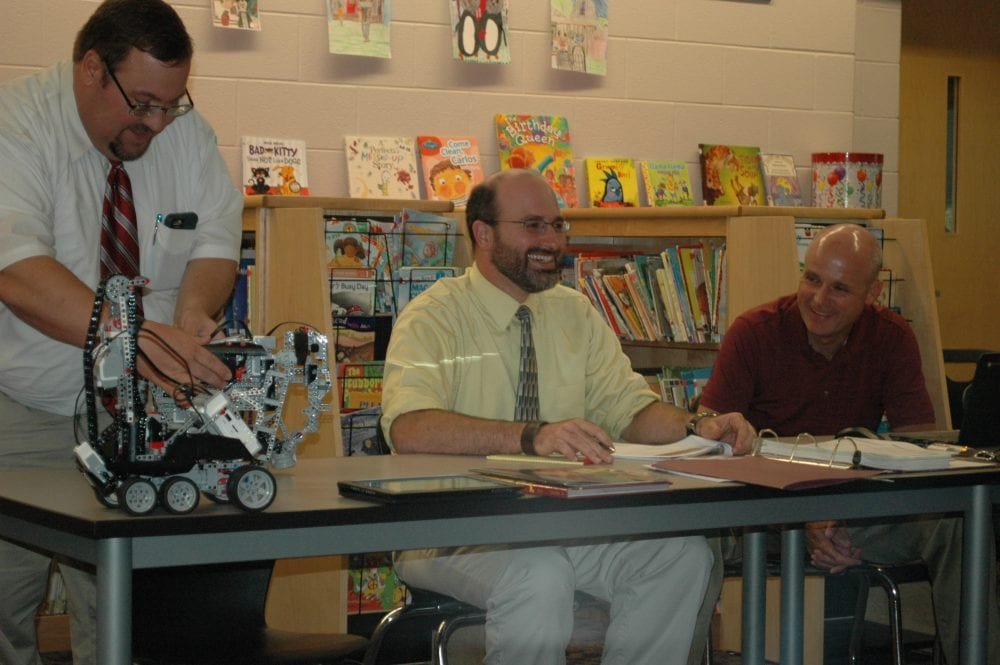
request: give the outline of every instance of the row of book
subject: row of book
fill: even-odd
[[[630,341],[666,341],[696,343],[718,343],[724,334],[727,317],[727,292],[725,274],[725,242],[704,241],[667,247],[657,255],[626,255],[602,253],[582,253],[574,257],[572,281],[575,287],[589,297],[619,338]]]
[[[696,201],[687,162],[665,160],[636,160],[626,156],[585,157],[585,200],[579,195],[568,119],[561,115],[497,114],[494,119],[500,168],[529,168],[544,174],[562,207],[604,207],[694,205]],[[413,137],[393,136],[347,135],[344,143],[350,197],[363,198],[423,199],[450,201],[457,206],[465,205],[472,188],[484,179],[480,149],[476,137],[427,135]],[[789,155],[761,153],[760,147],[701,143],[699,147],[703,200],[706,205],[803,205],[793,158]],[[243,189],[246,194],[309,195],[305,141],[298,139],[244,136],[241,141]]]

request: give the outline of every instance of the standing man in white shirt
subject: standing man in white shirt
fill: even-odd
[[[130,183],[140,275],[150,279],[142,298],[145,319],[139,335],[140,373],[163,388],[192,381],[221,388],[230,373],[204,346],[216,328],[216,318],[232,287],[238,259],[242,202],[218,151],[215,134],[199,115],[187,87],[193,52],[192,42],[178,14],[162,0],[108,0],[100,5],[78,34],[71,61],[0,86],[0,218],[0,402],[0,469],[31,467],[74,468],[74,412],[83,385],[82,350],[101,272],[102,213],[113,165],[120,163]],[[45,593],[50,560],[34,552],[0,540],[0,661],[10,665],[38,665],[34,615]],[[63,563],[71,620],[71,634],[76,665],[94,665],[94,587],[91,573]],[[189,228],[166,228],[159,220],[174,212],[195,212],[198,222]]]

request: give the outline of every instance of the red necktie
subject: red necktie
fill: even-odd
[[[139,254],[136,215],[132,197],[131,183],[128,175],[120,161],[112,161],[105,192],[103,205],[100,259],[102,279],[118,273],[132,279],[139,275]]]

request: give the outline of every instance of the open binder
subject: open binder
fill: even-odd
[[[947,469],[953,455],[946,451],[928,449],[918,445],[901,441],[855,437],[841,437],[817,441],[801,437],[792,442],[763,438],[759,450],[760,454],[774,459],[854,468],[861,467],[893,471],[923,471]]]

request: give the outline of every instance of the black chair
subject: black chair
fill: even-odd
[[[936,623],[934,635],[904,632],[900,585],[912,583],[930,583],[929,572],[924,561],[914,561],[909,563],[888,565],[876,563],[868,563],[848,569],[846,573],[855,577],[859,582],[859,589],[849,648],[849,665],[862,665],[865,661],[864,654],[872,651],[874,646],[870,626],[866,620],[869,591],[872,587],[881,587],[887,596],[889,627],[888,644],[893,665],[905,665],[909,654],[917,650],[930,651],[935,664],[942,662],[940,642],[937,637]]]
[[[460,628],[485,624],[486,610],[438,593],[408,586],[411,596],[411,603],[393,610],[383,617],[374,631],[364,661],[364,665],[392,665],[400,663],[428,662],[432,665],[449,665],[449,643]],[[582,653],[592,661],[603,645],[603,634],[606,629],[607,603],[582,592],[576,592],[575,613],[577,625],[583,624],[591,630],[574,633],[568,652]],[[469,650],[479,650],[476,655],[482,656],[481,640],[471,644],[466,644],[462,645]]]
[[[966,390],[971,383],[971,376],[967,379],[956,379],[948,376],[946,371],[946,381],[952,425],[952,429],[961,430],[963,407]],[[970,365],[975,367],[982,355],[991,352],[985,349],[953,348],[947,348],[942,351],[944,364],[960,365]]]
[[[269,628],[265,621],[265,604],[274,561],[260,561],[219,565],[136,570],[133,575],[133,661],[139,665],[220,665],[224,664],[285,665],[344,665],[361,663],[368,639],[357,635],[330,633],[300,633]]]

